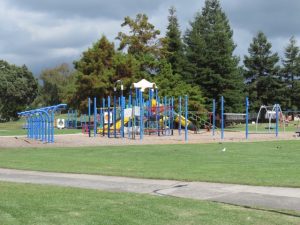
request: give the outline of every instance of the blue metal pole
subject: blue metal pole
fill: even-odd
[[[113,122],[114,126],[113,124],[114,128],[114,138],[116,138],[116,114],[117,116],[116,111],[116,103],[117,105],[116,100],[116,89],[114,90],[114,94],[113,105],[114,103],[113,110]]]
[[[37,140],[38,139],[39,131],[39,118],[37,114],[36,116],[36,135],[35,139]]]
[[[44,142],[47,142],[48,126],[46,125],[48,125],[47,122],[47,118],[45,115],[44,122],[44,131],[45,129],[44,138]]]
[[[51,118],[51,142],[54,142],[54,116],[55,112],[53,110],[52,112],[51,115],[52,113]]]
[[[97,133],[97,101],[95,96],[94,98],[94,137],[96,137]]]
[[[38,130],[37,123],[37,117],[35,114],[34,121],[34,139],[37,139],[37,135],[38,131],[36,130]]]
[[[32,114],[32,126],[31,139],[34,139],[35,131],[35,116],[36,115]]]
[[[91,131],[90,133],[91,123],[91,102],[89,97],[88,99],[88,118],[89,122],[88,123],[88,127],[89,137],[91,137]]]
[[[171,133],[173,136],[174,122],[174,97],[172,97],[171,100],[171,132],[173,133]]]
[[[221,139],[224,139],[224,98],[222,95],[221,100]]]
[[[160,135],[160,99],[158,95],[156,97],[156,107],[157,105],[156,110],[156,121],[157,133],[159,137]]]
[[[248,139],[249,131],[249,101],[247,96],[246,98],[246,139]]]
[[[186,94],[185,99],[185,140],[187,143],[188,139],[188,97]]]
[[[167,110],[168,108],[168,114],[167,112],[168,116],[168,135],[170,135],[171,127],[171,100],[169,97],[168,102],[168,106]]]
[[[111,103],[110,100],[110,96],[108,96],[107,99],[108,113],[108,138],[110,138],[110,124],[111,126],[110,120],[111,122],[110,113],[110,107]]]
[[[40,135],[40,140],[43,141],[44,129],[43,116],[41,113],[40,118],[40,130],[41,128],[40,132],[41,130]]]
[[[41,130],[40,135],[40,140],[43,141],[44,129],[43,119],[43,115],[41,113],[40,118],[40,132]]]
[[[47,140],[47,135],[46,137],[47,133],[47,120],[46,116],[44,117],[43,118],[43,139],[42,137],[43,140],[41,141],[46,142]]]
[[[212,135],[215,136],[215,132],[216,122],[216,101],[217,100],[213,99],[213,122],[212,120],[213,124]]]
[[[36,130],[35,124],[36,120],[35,122],[35,116],[33,113],[32,118],[32,129],[33,127],[32,132],[32,139],[36,138],[35,137],[35,128]]]
[[[178,114],[179,118],[179,121],[178,119],[179,125],[178,129],[179,135],[180,137],[181,135],[181,124],[182,110],[182,99],[180,95],[179,98],[179,116]]]
[[[30,118],[30,128],[31,126],[30,133],[30,139],[34,138],[33,137],[33,128],[34,130],[33,123],[33,116],[31,113]]]
[[[121,137],[124,138],[124,116],[125,102],[125,97],[122,96],[121,101]]]
[[[133,120],[132,115],[132,114],[131,112],[130,118],[128,120],[127,133],[128,131],[128,138],[130,138],[130,134],[132,130],[130,127],[132,126],[132,118]],[[129,98],[128,103],[128,108],[132,108],[130,109],[133,110],[132,103],[132,90],[130,90]]]
[[[45,119],[42,114],[42,142],[45,142],[46,128]]]
[[[39,118],[37,114],[36,116],[36,135],[35,139],[37,140],[38,139],[39,131]]]
[[[279,132],[279,128],[278,130],[279,126],[279,104],[276,104],[276,137],[278,137]]]
[[[39,114],[39,138],[37,138],[41,141],[42,141],[43,131],[43,126],[42,128],[43,125],[42,120],[43,122],[43,118],[40,112]]]
[[[44,132],[45,134],[44,127],[44,122],[43,115],[41,115],[41,139],[40,137],[41,141],[44,141]]]
[[[47,142],[50,143],[51,141],[51,131],[52,133],[51,126],[51,120],[50,115],[48,119],[47,117],[48,123],[48,133],[47,137],[48,135],[47,139],[48,138]]]
[[[38,115],[37,118],[37,140],[41,139],[40,138],[40,115]]]
[[[164,128],[165,134],[166,136],[166,132],[167,128],[166,130],[167,124],[168,122],[166,118],[167,116],[167,98],[165,95],[164,100]]]
[[[138,113],[134,110],[136,110],[136,103],[135,99],[132,99],[132,108],[133,110],[132,117],[133,115],[132,120],[132,125],[131,123],[132,129],[131,128],[132,132],[131,137],[133,139],[135,139],[136,129],[136,116],[134,116]]]
[[[105,102],[105,98],[102,99],[103,114],[103,136],[105,136],[105,104],[106,106]]]
[[[139,95],[140,111],[140,140],[144,139],[143,138],[143,118],[144,120],[143,116],[144,118],[143,103],[143,94],[141,90],[139,91]]]

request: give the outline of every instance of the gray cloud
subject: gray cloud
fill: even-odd
[[[69,0],[48,0],[44,1],[36,0],[28,0],[22,1],[16,0],[12,0],[16,6],[20,9],[31,10],[38,12],[42,12],[54,14],[60,17],[75,17],[77,16],[87,18],[101,18],[118,19],[122,19],[125,15],[129,15],[144,11],[151,13],[157,9],[161,2],[160,0],[143,1],[139,0],[108,0],[110,1],[92,0],[77,1]]]
[[[235,28],[246,29],[253,34],[260,30],[264,31],[271,38],[277,37],[279,36],[284,37],[288,37],[292,35],[300,35],[300,30],[296,28],[300,26],[300,18],[299,14],[300,8],[300,4],[299,0],[291,0],[287,1],[279,0],[271,0],[265,1],[257,0],[247,1],[231,0],[229,5],[224,2],[224,7],[231,22]]]
[[[140,12],[146,13],[149,17],[151,22],[164,33],[167,24],[168,8],[173,4],[176,8],[182,32],[183,34],[197,11],[201,11],[205,0],[189,0],[185,1],[175,0],[150,0],[112,0],[108,1],[98,0],[73,1],[69,0],[26,0],[22,1],[16,0],[0,0],[0,58],[19,65],[26,64],[37,74],[44,68],[48,68],[64,62],[70,63],[79,58],[80,54],[101,37],[104,33],[112,42],[121,28],[122,19],[127,15],[132,16]],[[221,4],[230,20],[234,34],[234,39],[237,44],[236,54],[241,56],[245,55],[253,36],[260,30],[265,32],[274,46],[273,50],[281,54],[290,36],[295,35],[298,40],[300,36],[300,32],[298,28],[300,24],[300,2],[296,0],[285,1],[281,0],[251,0],[221,0]]]

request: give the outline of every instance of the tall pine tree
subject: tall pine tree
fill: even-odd
[[[300,87],[299,83],[300,69],[300,55],[299,57],[300,52],[299,48],[294,37],[291,37],[288,45],[285,49],[285,54],[284,52],[285,57],[283,60],[283,65],[282,74],[283,80],[285,84],[285,96],[289,96],[286,102],[286,108],[291,110],[295,110],[299,109],[300,104],[299,102],[300,92],[299,87]]]
[[[246,69],[245,73],[246,83],[246,88],[250,98],[252,108],[256,110],[259,109],[260,105],[272,105],[283,101],[282,96],[283,87],[280,81],[279,76],[279,68],[278,64],[279,60],[278,54],[271,51],[272,45],[267,39],[267,38],[263,32],[258,32],[257,36],[253,38],[253,41],[248,49],[249,55],[244,57],[244,64]]]
[[[223,95],[226,100],[226,111],[237,112],[243,110],[243,97],[242,92],[244,87],[243,84],[243,76],[239,73],[238,64],[239,60],[233,53],[236,47],[233,41],[233,32],[230,27],[228,19],[226,15],[221,8],[219,0],[206,0],[205,5],[201,12],[196,15],[195,19],[191,24],[191,28],[187,30],[185,37],[186,48],[186,52],[189,63],[186,78],[191,82],[196,83],[200,86],[208,100],[209,105],[214,97],[218,99]]]
[[[104,35],[103,37],[90,48],[83,52],[82,56],[79,60],[74,62],[75,68],[78,72],[76,83],[76,91],[68,102],[82,111],[87,110],[87,101],[88,97],[100,97],[100,98],[113,94],[114,83],[121,78],[127,92],[130,86],[139,74],[139,67],[140,65],[134,57],[130,55],[126,55],[115,51],[114,46]]]
[[[169,23],[167,29],[166,35],[167,49],[168,54],[167,57],[168,62],[171,64],[173,72],[181,75],[183,71],[184,63],[185,65],[184,56],[183,45],[181,37],[180,26],[179,28],[178,20],[176,14],[176,10],[173,6],[169,10],[169,15],[168,19]]]

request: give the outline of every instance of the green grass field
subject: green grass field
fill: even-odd
[[[210,144],[143,146],[122,146],[71,148],[52,148],[30,149],[0,149],[0,167],[45,171],[98,174],[118,176],[123,176],[147,178],[168,179],[191,181],[202,181],[259,185],[300,187],[300,141],[276,141],[274,142],[240,143]],[[223,147],[226,147],[226,151],[222,152]]]
[[[279,132],[285,132],[283,131],[290,132],[294,132],[300,128],[300,123],[298,126],[298,122],[290,122],[285,128],[284,130],[284,127],[280,125],[278,128],[279,128]],[[271,126],[273,129],[268,130],[269,124],[264,123],[262,124],[258,124],[257,131],[259,133],[269,133],[267,132],[275,133],[275,124],[271,124],[273,125]],[[245,131],[245,124],[238,124],[230,126],[229,126],[225,128],[225,131]],[[251,133],[255,133],[256,131],[256,125],[254,124],[249,124],[249,132]]]
[[[28,225],[37,224],[50,225],[54,224],[67,225],[89,225],[93,224],[110,225],[141,225],[153,224],[158,225],[188,225],[186,224],[205,225],[215,224],[230,225],[249,224],[263,225],[300,224],[300,218],[296,216],[283,215],[277,213],[239,207],[216,203],[175,198],[125,193],[113,193],[91,190],[50,186],[8,183],[4,183],[0,182],[0,225]]]

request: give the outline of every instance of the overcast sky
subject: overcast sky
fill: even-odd
[[[42,69],[53,67],[64,62],[70,63],[80,57],[81,52],[85,50],[100,38],[103,33],[112,41],[116,37],[125,16],[134,16],[139,12],[145,13],[149,16],[150,22],[164,33],[167,25],[168,8],[172,5],[176,7],[181,29],[185,31],[196,12],[201,10],[205,0],[87,0],[0,0],[0,58],[18,65],[26,64],[37,76]],[[222,7],[229,18],[237,47],[235,54],[243,58],[254,35],[260,30],[266,33],[273,46],[273,50],[279,52],[281,56],[284,48],[287,44],[289,39],[293,34],[298,41],[300,37],[300,0],[221,0]]]

